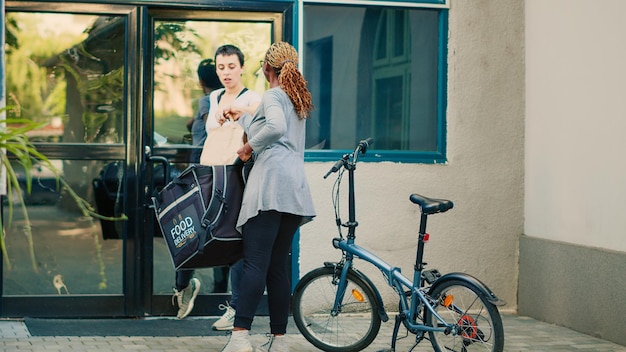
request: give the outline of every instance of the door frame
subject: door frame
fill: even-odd
[[[146,17],[147,26],[141,26],[146,29],[146,52],[149,52],[144,61],[144,82],[145,92],[154,92],[153,53],[153,29],[157,20],[214,20],[228,22],[265,22],[272,23],[272,42],[289,39],[285,38],[285,34],[291,32],[285,25],[287,16],[282,12],[257,12],[237,10],[233,11],[196,10],[167,9],[156,8],[147,10]],[[143,148],[149,147],[151,156],[165,158],[171,162],[178,162],[185,163],[189,161],[181,157],[187,153],[181,153],[185,148],[175,148],[155,146],[153,131],[154,130],[153,119],[152,95],[148,93],[144,98],[143,115],[144,127],[142,137],[146,142]],[[146,287],[153,288],[153,272],[152,247],[147,243],[151,243],[153,231],[159,231],[153,214],[149,210],[146,214],[147,234],[144,238],[145,248],[150,250],[142,256],[145,260],[142,266]],[[150,288],[144,297],[144,312],[153,315],[176,315],[176,309],[172,304],[171,295],[155,295]],[[230,294],[212,294],[208,295],[198,295],[195,301],[193,315],[216,316],[223,314],[217,307],[230,299]],[[266,299],[262,299],[257,313],[267,315],[267,306]],[[151,181],[150,163],[146,163],[146,181]],[[174,271],[172,271],[172,281],[174,278]]]

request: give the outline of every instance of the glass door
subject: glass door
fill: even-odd
[[[152,156],[165,157],[169,161],[168,174],[172,177],[189,165],[191,151],[200,148],[191,146],[191,122],[197,110],[198,100],[204,96],[197,73],[200,63],[207,59],[213,59],[217,48],[225,44],[236,45],[244,54],[244,72],[242,78],[245,87],[263,94],[267,85],[259,64],[271,42],[282,39],[282,13],[228,12],[150,11],[154,54],[152,64],[151,105],[146,108],[148,114],[146,130],[153,131],[149,146]],[[176,307],[172,306],[172,296],[175,283],[175,272],[166,246],[157,224],[151,219],[151,226],[158,235],[153,237],[152,284],[152,314],[176,315]],[[192,314],[205,315],[222,315],[217,306],[229,300],[231,286],[228,267],[196,269],[193,276],[201,282],[200,293],[196,301]],[[160,175],[162,164],[154,163],[154,175]]]
[[[49,4],[6,2],[6,60],[7,124],[14,129],[32,122],[40,126],[25,133],[29,141],[50,160],[50,164],[35,163],[26,170],[17,163],[12,163],[19,186],[3,197],[2,212],[6,249],[2,256],[2,316],[84,316],[125,315],[128,311],[125,298],[128,276],[124,276],[126,251],[133,248],[125,240],[133,236],[127,229],[134,221],[104,221],[84,215],[87,208],[114,219],[136,207],[126,195],[135,189],[126,182],[128,166],[133,163],[132,150],[127,142],[129,118],[133,105],[128,98],[130,94],[127,76],[131,69],[127,46],[127,26],[135,20],[134,7],[106,6],[106,15],[101,14],[102,7],[76,4],[65,9]],[[58,184],[54,170],[67,184]],[[23,195],[24,209],[20,205],[19,192]],[[27,184],[30,176],[32,183],[30,190]]]

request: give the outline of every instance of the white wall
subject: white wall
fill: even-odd
[[[430,241],[427,245],[425,261],[442,272],[463,271],[477,276],[508,303],[504,310],[516,310],[518,267],[518,241],[523,229],[524,105],[523,2],[516,0],[458,0],[451,3],[448,66],[447,154],[449,161],[446,165],[383,163],[361,163],[356,171],[358,214],[357,241],[403,269],[403,273],[411,275],[415,258],[418,210],[408,199],[411,193],[452,199],[456,206],[449,212],[432,216],[429,222]],[[331,200],[332,179],[321,179],[333,163],[307,163],[307,171],[318,213],[316,220],[301,228],[301,275],[325,261],[341,259],[330,241],[336,235]],[[366,272],[378,285],[389,308],[397,308],[397,299],[391,289],[385,288],[383,277],[362,264],[356,267]]]
[[[626,23],[623,19],[626,12],[626,1],[620,0],[586,1],[580,0],[526,0],[526,86],[525,235],[598,248],[626,251],[626,147]]]

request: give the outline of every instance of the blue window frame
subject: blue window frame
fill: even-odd
[[[417,163],[442,163],[446,161],[445,119],[446,99],[448,9],[444,6],[407,6],[405,2],[386,1],[389,5],[370,5],[366,2],[343,4],[311,1],[303,5],[303,39],[301,45],[304,61],[304,70],[316,107],[307,127],[307,150],[305,156],[307,161],[333,161],[354,147],[358,141],[370,137],[374,138],[374,144],[363,160]],[[444,4],[446,1],[426,1],[422,3]]]

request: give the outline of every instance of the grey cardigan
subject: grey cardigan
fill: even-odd
[[[299,118],[289,97],[279,86],[269,90],[264,93],[260,104],[253,116],[247,114],[241,117],[240,121],[248,137],[248,141],[256,155],[254,165],[251,171],[244,191],[243,200],[237,224],[237,228],[240,233],[243,225],[261,211],[273,210],[303,216],[303,223],[309,221],[316,215],[304,167],[305,132],[306,120]]]

